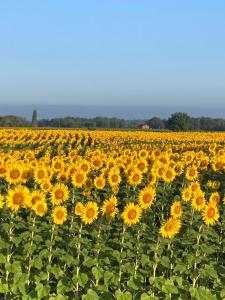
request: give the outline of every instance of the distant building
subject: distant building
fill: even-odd
[[[146,123],[142,124],[140,124],[139,127],[141,129],[146,130],[150,129],[149,125]]]

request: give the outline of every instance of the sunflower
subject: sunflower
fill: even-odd
[[[192,200],[192,204],[191,204],[194,210],[195,209],[197,211],[201,211],[205,206],[205,199],[204,192],[202,192],[201,190],[199,191],[195,194],[193,196]]]
[[[185,188],[184,188],[181,193],[182,200],[184,200],[186,202],[190,201],[190,200],[192,196],[192,191],[190,186]]]
[[[51,191],[52,187],[52,186],[51,182],[47,179],[43,181],[40,186],[41,186],[41,188],[45,193],[46,191],[46,193]]]
[[[75,215],[81,216],[84,208],[84,205],[80,202],[78,202],[75,206],[75,207],[74,211]]]
[[[62,170],[62,171],[59,172],[57,176],[57,178],[58,182],[62,183],[66,183],[68,179],[69,176],[68,176],[67,172],[66,172]]]
[[[1,209],[4,205],[4,198],[1,194],[0,196],[0,207]]]
[[[180,230],[181,226],[181,221],[180,219],[176,219],[170,218],[161,226],[159,231],[161,235],[165,238],[169,238],[170,239],[174,237]]]
[[[111,187],[117,186],[121,181],[121,177],[119,169],[115,168],[111,168],[108,174],[108,181]]]
[[[38,190],[35,190],[31,192],[29,202],[29,206],[33,208],[34,208],[34,206],[37,201],[41,201],[44,202],[45,200],[45,194],[42,192]]]
[[[41,184],[47,177],[47,172],[46,167],[42,166],[35,168],[34,171],[34,179],[36,183],[40,183]]]
[[[39,200],[37,201],[36,201],[33,207],[34,212],[35,210],[36,215],[40,216],[41,217],[46,214],[47,210],[48,210],[47,203],[45,201]]]
[[[196,180],[198,178],[198,174],[197,167],[195,165],[191,165],[186,171],[186,175],[185,173],[186,178],[190,181]]]
[[[7,169],[5,165],[4,164],[0,164],[0,177],[4,177],[7,171]]]
[[[174,219],[179,218],[181,217],[182,213],[182,205],[180,201],[175,201],[172,205],[170,211],[171,215]]]
[[[128,181],[131,186],[135,186],[139,185],[142,181],[142,173],[137,169],[133,169],[131,173],[128,178]]]
[[[104,201],[102,206],[101,209],[102,213],[109,217],[110,218],[114,218],[117,213],[118,213],[117,202],[118,202],[116,197],[114,196],[113,196],[109,199]]]
[[[96,188],[100,190],[104,189],[105,185],[105,180],[103,176],[101,175],[97,177],[94,179],[94,184]]]
[[[220,202],[221,198],[219,193],[217,192],[215,192],[211,194],[209,200],[210,203],[214,203],[216,205]]]
[[[51,193],[51,200],[53,204],[58,205],[62,203],[64,201],[68,200],[69,196],[69,194],[68,187],[65,185],[61,183],[58,183],[52,188]]]
[[[173,181],[176,175],[176,173],[173,168],[169,168],[167,169],[166,169],[162,177],[165,182],[169,183]]]
[[[23,186],[19,185],[14,188],[15,189],[11,189],[8,191],[7,200],[7,206],[13,210],[17,211],[19,208],[23,208],[29,205],[29,201],[30,193],[28,188],[27,188]]]
[[[209,204],[205,206],[205,208],[203,212],[203,217],[204,221],[207,225],[211,225],[218,221],[219,217],[219,211],[215,203],[210,202]]]
[[[123,212],[122,215],[123,220],[126,225],[130,226],[139,222],[141,217],[142,211],[140,206],[133,203],[128,203],[125,207]]]
[[[53,209],[52,214],[53,221],[55,224],[59,224],[59,225],[64,223],[67,219],[67,209],[65,207],[61,206],[58,206]]]
[[[21,177],[23,170],[22,166],[18,164],[12,164],[7,167],[6,177],[6,181],[11,184],[17,184],[21,182]]]
[[[96,218],[97,220],[99,210],[98,207],[97,203],[93,201],[88,201],[83,210],[81,216],[82,221],[86,224],[91,224]]]
[[[140,205],[142,209],[146,209],[150,207],[155,199],[156,193],[155,189],[152,187],[147,187],[143,189],[142,189],[139,194],[138,199],[139,205]]]
[[[72,183],[75,187],[80,188],[85,184],[86,180],[86,173],[84,171],[80,170],[76,170],[76,172],[75,170],[72,176]]]
[[[142,159],[138,161],[136,166],[138,170],[140,170],[141,173],[146,173],[148,170],[148,164],[146,160]]]

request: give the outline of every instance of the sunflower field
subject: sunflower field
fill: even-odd
[[[1,129],[0,135],[0,299],[18,299],[27,300],[51,299],[115,300],[197,299],[202,300],[225,299],[225,133],[186,133],[127,131],[40,130],[22,129]]]

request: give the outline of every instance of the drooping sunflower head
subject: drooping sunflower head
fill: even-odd
[[[74,212],[76,214],[74,215],[81,216],[83,212],[84,206],[82,203],[83,202],[78,202],[75,206]]]
[[[171,239],[172,238],[178,233],[179,233],[181,226],[181,221],[180,219],[176,219],[170,218],[160,227],[160,233],[163,237]]]
[[[219,216],[219,211],[217,205],[215,203],[211,202],[209,204],[205,206],[203,213],[203,218],[204,222],[208,225],[211,225],[218,221],[220,214]]]
[[[102,206],[101,209],[102,213],[106,215],[106,216],[110,218],[114,218],[115,216],[118,212],[117,204],[118,202],[116,197],[115,196],[111,196],[113,197],[110,197],[110,199],[104,201]]]
[[[128,203],[125,207],[123,213],[122,212],[122,217],[124,221],[125,224],[129,226],[136,224],[139,222],[141,217],[142,211],[141,207],[138,205],[133,204],[135,203]]]
[[[67,219],[67,209],[65,207],[61,206],[58,206],[54,208],[52,212],[52,216],[53,220],[54,223],[60,225],[64,223]]]
[[[97,219],[99,211],[97,203],[93,201],[89,201],[85,206],[82,212],[81,217],[82,221],[86,224],[90,224],[95,220]]]
[[[221,198],[220,194],[217,192],[215,192],[211,194],[209,200],[210,204],[211,203],[217,204],[216,205],[220,202]]]
[[[139,205],[140,205],[142,209],[146,209],[150,207],[152,204],[155,198],[156,194],[155,188],[151,187],[147,187],[143,189],[142,189],[139,194],[138,199]]]

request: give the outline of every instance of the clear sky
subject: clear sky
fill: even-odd
[[[101,105],[150,105],[221,106],[225,107],[225,0],[219,0],[76,0],[47,0],[43,1],[33,0],[8,0],[0,2],[0,104],[7,103],[16,104],[37,103]]]

